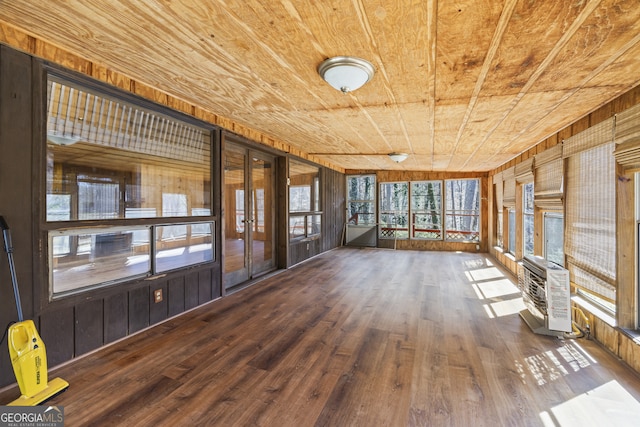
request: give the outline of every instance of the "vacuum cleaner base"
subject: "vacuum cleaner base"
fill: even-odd
[[[47,387],[38,393],[30,397],[23,395],[6,406],[33,406],[38,405],[52,398],[65,391],[70,385],[64,380],[60,378],[56,378],[47,382]]]

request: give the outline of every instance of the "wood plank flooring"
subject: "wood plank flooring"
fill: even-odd
[[[343,248],[324,254],[227,297],[173,319],[60,368],[50,374],[68,380],[70,388],[49,403],[64,406],[67,426],[127,425],[134,426],[502,426],[635,425],[640,416],[640,378],[594,342],[585,339],[564,340],[533,334],[517,314],[522,305],[513,279],[484,254],[404,251]],[[0,394],[3,403],[17,396],[14,389]]]

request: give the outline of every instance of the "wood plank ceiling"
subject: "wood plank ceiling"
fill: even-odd
[[[640,83],[640,1],[588,0],[452,0],[210,0],[206,1],[118,0],[5,0],[0,3],[0,22],[266,135],[326,161],[340,169],[392,169],[432,171],[486,171],[494,169],[545,138]],[[327,85],[315,70],[325,58],[341,55],[357,56],[371,61],[377,71],[372,81],[360,89],[345,95]],[[409,152],[407,161],[397,164],[387,157],[390,152]]]

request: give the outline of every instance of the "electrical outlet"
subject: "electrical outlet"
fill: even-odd
[[[163,301],[163,293],[162,289],[158,289],[154,291],[154,302],[157,303]]]

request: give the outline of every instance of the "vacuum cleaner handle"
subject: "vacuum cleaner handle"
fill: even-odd
[[[12,252],[12,245],[10,231],[8,225],[5,220],[3,216],[0,216],[0,228],[2,229],[4,241],[5,250],[7,253]]]
[[[3,216],[0,216],[0,228],[2,228],[4,243],[5,250],[7,254],[12,282],[16,304],[16,308],[19,322],[22,322],[24,319],[21,304],[15,268],[13,257],[13,249],[10,231],[8,225]]]

